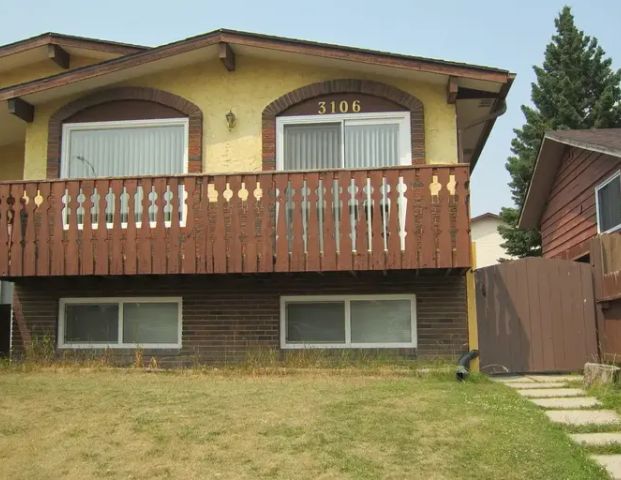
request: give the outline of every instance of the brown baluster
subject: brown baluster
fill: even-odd
[[[36,247],[35,224],[35,217],[34,213],[36,209],[35,198],[37,194],[37,183],[28,183],[24,185],[24,190],[26,194],[23,204],[23,210],[25,214],[23,219],[25,224],[23,234],[24,243],[23,248],[23,263],[22,274],[25,276],[32,276],[36,274]]]
[[[290,230],[292,237],[290,240],[291,249],[290,256],[290,271],[303,271],[305,267],[305,255],[304,240],[303,219],[304,211],[303,207],[304,199],[303,193],[304,185],[304,177],[302,173],[292,173],[289,177],[292,190],[290,210],[292,214],[291,220],[292,224]]]
[[[383,218],[384,214],[383,195],[383,172],[380,170],[372,170],[369,174],[372,191],[371,195],[372,201],[372,213],[371,218],[372,242],[371,263],[370,268],[374,270],[383,270],[385,266],[384,237],[384,229]]]
[[[308,212],[306,233],[307,239],[306,246],[306,265],[305,270],[310,271],[320,271],[320,250],[318,216],[318,194],[317,190],[319,187],[319,174],[315,172],[306,173],[306,187],[307,195],[306,199]]]
[[[405,215],[405,229],[406,233],[405,242],[405,248],[402,259],[402,267],[405,269],[414,269],[419,267],[417,253],[416,211],[419,207],[416,192],[416,184],[415,168],[402,169],[403,181],[406,187],[405,196],[407,203]]]
[[[152,192],[152,178],[144,178],[139,180],[140,185],[142,193],[142,207],[140,217],[140,226],[136,230],[136,235],[138,240],[137,247],[137,272],[140,274],[148,274],[152,273],[152,244],[150,220],[151,216],[150,212],[151,202],[150,196]]]
[[[207,208],[208,203],[206,177],[200,178],[192,177],[184,177],[184,188],[187,198],[184,203],[185,213],[185,226],[179,230],[183,233],[181,249],[181,268],[183,273],[201,273],[213,271],[210,268],[212,261],[209,255],[207,236],[208,213]]]
[[[51,228],[50,257],[50,274],[56,276],[61,276],[65,274],[65,253],[63,241],[64,231],[64,227],[63,210],[65,206],[63,202],[67,182],[63,181],[57,181],[52,184],[50,215]]]
[[[421,268],[431,268],[435,267],[435,261],[434,256],[435,252],[434,229],[432,215],[432,206],[436,199],[432,197],[430,187],[432,183],[432,167],[421,167],[419,178],[423,185],[422,196],[422,223],[420,227],[422,239],[420,264],[421,262]]]
[[[166,264],[167,256],[166,252],[164,216],[166,185],[166,178],[156,178],[153,180],[156,196],[155,202],[156,208],[155,223],[155,227],[151,229],[152,247],[152,272],[155,274],[162,274],[166,273]]]
[[[338,200],[338,195],[334,190],[334,172],[325,172],[320,175],[322,182],[322,186],[324,203],[323,207],[323,252],[321,256],[321,271],[335,270],[337,265],[336,256],[336,229],[335,227],[336,221],[334,205]]]
[[[214,273],[226,273],[227,269],[226,255],[227,251],[226,240],[225,209],[226,202],[224,195],[226,188],[227,180],[225,176],[220,175],[214,177],[214,187],[217,193],[217,201],[213,203],[209,206],[215,210],[215,224],[213,234],[213,243]]]
[[[276,200],[277,209],[276,228],[276,249],[275,270],[280,272],[289,271],[289,234],[286,220],[287,212],[287,199],[289,184],[289,178],[287,173],[279,173],[274,175],[274,182],[278,192],[278,196]]]
[[[10,194],[8,184],[0,184],[0,275],[5,276],[9,273],[9,256],[10,258],[9,247],[8,223],[9,215],[9,208],[8,199]]]
[[[242,238],[241,217],[242,201],[239,195],[241,188],[241,177],[238,175],[229,176],[229,187],[233,194],[228,202],[230,215],[230,236],[228,244],[229,250],[228,272],[242,272]]]
[[[270,173],[261,175],[259,177],[260,186],[262,195],[258,202],[260,211],[260,226],[258,230],[260,244],[259,253],[259,272],[270,272],[274,271],[275,240],[275,210],[276,204],[274,175]]]
[[[35,202],[36,208],[35,212],[36,240],[36,272],[37,276],[46,276],[50,274],[50,250],[51,244],[50,217],[53,207],[50,196],[51,186],[50,182],[40,182],[38,185],[38,193],[35,197]],[[2,218],[2,214],[0,214],[0,222]]]
[[[462,267],[469,267],[471,264],[470,232],[469,207],[469,170],[467,166],[455,167],[456,185],[456,193],[455,197],[456,209],[456,246],[455,259],[453,267],[457,268]]]
[[[389,212],[388,211],[387,231],[388,239],[387,243],[388,249],[387,253],[386,268],[397,269],[401,269],[401,244],[399,218],[399,171],[395,169],[388,169],[385,173],[386,182],[388,186]]]
[[[136,224],[137,220],[136,215],[136,206],[137,200],[136,196],[138,189],[138,183],[137,179],[128,179],[124,181],[125,193],[127,196],[126,229],[122,231],[123,239],[123,272],[127,275],[135,275],[137,272],[137,235]]]
[[[258,263],[257,250],[257,240],[258,236],[257,227],[257,200],[254,195],[257,183],[255,175],[244,175],[243,181],[247,194],[247,198],[245,202],[245,221],[243,224],[243,272],[256,272]]]

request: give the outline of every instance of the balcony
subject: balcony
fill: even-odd
[[[469,266],[469,170],[467,165],[434,166],[424,165],[380,169],[288,172],[265,172],[219,175],[194,175],[155,177],[136,177],[4,182],[0,187],[0,278],[42,276],[244,273],[263,272],[303,272],[443,268],[465,268]]]

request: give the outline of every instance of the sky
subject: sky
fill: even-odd
[[[621,0],[578,0],[568,1],[546,0],[444,0],[440,1],[398,0],[369,1],[365,0],[316,0],[305,2],[266,0],[248,1],[177,0],[173,2],[158,0],[0,0],[0,45],[50,31],[144,45],[155,46],[221,28],[228,28],[477,64],[507,69],[518,74],[507,100],[508,112],[498,119],[475,169],[471,184],[472,215],[499,211],[501,207],[513,205],[507,183],[510,179],[504,165],[509,154],[513,130],[520,127],[524,120],[519,106],[530,103],[530,85],[534,80],[533,65],[542,63],[544,50],[554,32],[554,18],[565,4],[571,6],[578,27],[598,40],[617,69],[621,67]]]

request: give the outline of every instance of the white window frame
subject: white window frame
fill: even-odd
[[[311,348],[334,349],[373,348],[417,348],[416,294],[367,294],[363,295],[316,295],[280,296],[280,344],[282,349],[300,349]],[[354,343],[351,340],[351,301],[358,300],[409,300],[411,307],[410,313],[411,317],[411,342]],[[287,328],[286,307],[287,303],[315,303],[329,302],[344,302],[345,314],[345,343],[288,343],[286,337]]]
[[[157,349],[180,349],[182,346],[182,316],[183,302],[182,297],[88,297],[68,298],[59,299],[58,332],[58,348],[69,349],[129,349],[134,348]],[[178,307],[177,330],[177,343],[162,343],[154,344],[122,343],[123,333],[123,303],[176,303]],[[119,306],[118,323],[118,342],[105,344],[103,343],[65,343],[64,335],[65,333],[65,306],[68,305],[81,304],[115,304]]]
[[[600,224],[600,214],[599,195],[599,191],[604,187],[616,180],[621,183],[621,170],[619,170],[610,177],[595,187],[596,214],[597,228],[598,234],[602,234],[615,232],[621,229],[621,223],[605,231],[601,231]]]
[[[342,114],[306,115],[282,116],[276,118],[276,170],[284,171],[284,125],[331,123],[341,123],[341,164],[340,168],[344,168],[345,155],[344,148],[344,136],[345,121],[355,124],[399,124],[399,165],[411,165],[412,161],[411,126],[410,111],[398,111],[394,112],[377,112]]]
[[[184,147],[183,170],[182,174],[187,174],[189,166],[189,119],[184,117],[182,118],[170,118],[158,119],[136,120],[113,121],[93,122],[69,123],[63,124],[62,132],[61,153],[61,178],[67,179],[68,171],[68,163],[69,141],[72,131],[96,130],[126,128],[134,128],[158,126],[177,126],[182,125],[184,128]]]

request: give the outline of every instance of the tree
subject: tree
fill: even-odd
[[[502,208],[501,217],[506,225],[498,228],[505,241],[503,245],[508,254],[520,257],[541,255],[541,240],[539,231],[524,231],[517,228],[519,214],[524,203],[536,159],[544,133],[549,130],[621,127],[621,70],[615,72],[611,67],[611,58],[605,58],[605,52],[599,45],[597,39],[586,35],[576,27],[570,7],[565,6],[555,20],[556,33],[546,48],[543,66],[533,66],[537,81],[531,85],[531,98],[533,106],[521,106],[526,121],[522,127],[514,130],[515,136],[511,145],[512,155],[507,159],[506,167],[511,176],[510,187],[515,207]]]

